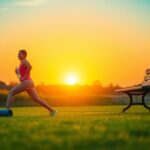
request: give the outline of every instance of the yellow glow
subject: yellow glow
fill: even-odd
[[[70,85],[74,85],[77,84],[77,76],[73,74],[69,74],[66,79],[66,83]]]
[[[64,84],[73,85],[77,83],[82,85],[91,84],[96,80],[99,80],[104,86],[110,83],[119,84],[123,86],[127,86],[131,84],[136,84],[142,82],[144,74],[146,68],[149,68],[150,45],[149,34],[149,28],[147,20],[143,23],[145,16],[141,21],[142,24],[139,24],[140,17],[134,17],[135,15],[125,11],[118,15],[116,9],[110,13],[100,8],[101,14],[93,7],[91,7],[91,13],[89,7],[86,11],[85,7],[79,11],[75,11],[78,9],[71,9],[71,14],[69,9],[51,9],[37,12],[34,9],[39,9],[34,7],[33,12],[31,11],[26,12],[26,10],[18,9],[12,13],[12,10],[0,13],[1,22],[0,35],[0,42],[1,46],[0,53],[0,59],[1,69],[0,80],[4,81],[8,83],[11,81],[18,80],[14,72],[15,66],[18,66],[20,62],[18,61],[17,54],[19,49],[26,49],[28,53],[27,59],[28,59],[32,66],[31,77],[34,80],[35,84],[43,83],[48,84]],[[71,68],[76,72],[70,72]],[[28,24],[23,23],[28,21]],[[66,74],[68,71],[71,73]],[[126,75],[130,72],[129,76]],[[40,8],[42,10],[43,6]]]

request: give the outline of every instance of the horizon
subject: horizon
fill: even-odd
[[[88,84],[83,84],[77,83],[73,84],[63,83],[53,83],[55,84],[48,83],[40,82],[34,85],[37,86],[66,86],[71,87],[82,86],[80,87],[85,86],[95,86],[104,88],[108,87],[112,87],[110,86],[115,87],[124,87],[122,85],[111,83],[106,84],[108,85],[104,85],[98,80],[93,81],[92,83]],[[3,83],[7,85],[8,86],[12,84],[16,84],[20,82],[21,81],[17,80],[19,81],[15,80],[7,82],[6,82],[2,80],[0,80],[0,85],[2,83],[3,85]],[[136,83],[135,85],[137,85]]]
[[[11,81],[18,81],[14,71],[15,67],[19,65],[17,54],[20,49],[26,49],[28,53],[27,59],[29,60],[32,66],[31,76],[36,85],[42,83],[48,85],[61,84],[76,85],[74,84],[87,85],[91,85],[95,80],[99,80],[102,85],[105,86],[111,83],[115,85],[125,86],[134,85],[142,82],[144,78],[145,70],[150,67],[149,63],[150,49],[150,28],[149,30],[150,22],[149,18],[150,12],[150,1],[146,0],[121,0],[123,1],[115,0],[83,0],[82,2],[78,0],[59,0],[55,1],[49,0],[2,0],[0,3],[0,16],[1,22],[0,33],[1,31],[0,38],[1,43],[0,58],[1,69],[0,80],[1,80],[8,84]]]

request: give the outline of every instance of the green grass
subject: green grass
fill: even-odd
[[[103,106],[99,107],[61,107],[57,108],[59,111],[59,115],[55,118],[49,117],[48,112],[43,108],[39,107],[13,108],[14,116],[6,118],[7,117],[0,117],[0,146],[2,150],[12,149],[19,150],[27,150],[31,149],[40,150],[50,149],[65,150],[78,150],[82,149],[87,150],[109,150],[107,149],[116,150],[129,150],[133,149],[140,150],[148,150],[150,146],[150,113],[146,109],[141,106],[135,106],[130,109],[127,113],[122,113],[123,106]]]

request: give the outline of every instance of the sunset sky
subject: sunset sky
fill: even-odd
[[[99,80],[104,85],[111,83],[118,84],[125,86],[139,83],[143,80],[145,69],[150,67],[150,0],[0,0],[0,71],[1,69],[0,80],[4,81],[8,83],[11,81],[18,81],[14,72],[15,67],[19,65],[17,54],[19,49],[26,49],[28,52],[28,59],[32,65],[31,75],[36,84],[38,84],[42,82],[46,84],[63,84],[67,82],[67,78],[74,76],[78,84],[92,84],[94,80]]]

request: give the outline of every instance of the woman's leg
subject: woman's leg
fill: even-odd
[[[51,112],[56,111],[51,107],[49,106],[47,102],[46,102],[38,96],[38,94],[35,88],[36,87],[32,87],[27,89],[26,90],[33,100],[34,100],[47,109]]]
[[[13,87],[8,93],[7,101],[6,108],[9,109],[10,109],[10,108],[12,104],[14,99],[13,100],[13,96],[24,91],[28,86],[26,83],[22,82],[21,83]]]

